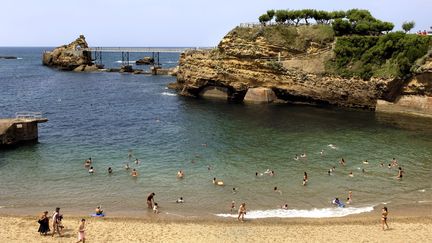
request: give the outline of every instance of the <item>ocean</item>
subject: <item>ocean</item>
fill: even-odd
[[[19,111],[40,111],[50,121],[39,125],[39,143],[0,151],[0,214],[34,215],[61,207],[64,214],[88,215],[100,204],[108,216],[146,217],[149,212],[146,207],[147,194],[154,192],[162,214],[169,214],[181,217],[233,217],[230,211],[232,200],[237,208],[241,202],[246,202],[249,211],[247,217],[256,218],[281,217],[342,217],[370,211],[380,205],[432,205],[432,127],[430,119],[381,114],[365,111],[286,104],[250,105],[181,97],[166,88],[168,83],[175,82],[175,77],[139,75],[115,73],[79,73],[59,71],[41,65],[42,52],[53,48],[23,48],[1,47],[0,55],[19,56],[16,60],[0,60],[0,118],[12,117]],[[162,67],[175,67],[180,54],[160,53]],[[331,202],[336,196],[345,202],[349,190],[353,192],[353,203],[342,208],[332,206]],[[104,64],[108,67],[118,67],[121,54],[104,54]],[[386,167],[394,157],[406,173],[401,181],[396,179],[397,167]],[[83,163],[89,157],[93,160],[94,174],[89,174]],[[138,171],[139,176],[134,179],[124,168],[126,163]],[[213,178],[224,181],[224,186],[217,186],[212,183]],[[175,178],[178,170],[186,172],[183,179]],[[307,186],[302,185],[304,171],[308,174]],[[143,54],[131,54],[130,60],[142,58]],[[339,165],[340,158],[345,158],[346,166]],[[181,196],[185,202],[180,204],[174,202]],[[294,159],[302,153],[306,153],[306,158]],[[267,175],[266,170],[274,170],[274,176]],[[283,204],[288,204],[288,210],[279,209]],[[107,167],[112,167],[114,173],[108,174]],[[336,170],[329,175],[328,170],[334,166]],[[133,162],[135,158],[141,161],[138,165]],[[129,150],[134,158],[128,159]]]

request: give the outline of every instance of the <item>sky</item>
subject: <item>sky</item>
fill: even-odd
[[[0,46],[57,46],[69,43],[83,33],[91,47],[104,46],[118,46],[125,47],[129,46],[150,47],[206,47],[216,46],[223,36],[240,23],[257,22],[258,16],[264,13],[269,9],[300,9],[309,8],[327,10],[345,10],[353,8],[369,9],[376,18],[395,23],[395,30],[400,30],[402,22],[412,20],[416,22],[416,26],[413,31],[422,30],[430,30],[431,21],[432,0],[215,0],[211,1],[201,0],[77,0],[70,1],[59,0],[3,0],[1,4],[0,25]]]

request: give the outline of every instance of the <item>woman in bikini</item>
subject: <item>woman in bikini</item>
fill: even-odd
[[[244,222],[244,216],[246,213],[246,209],[244,201],[240,206],[238,210],[238,220],[242,222]]]
[[[387,223],[388,210],[387,207],[383,207],[382,212],[381,223],[382,221],[382,229],[385,230],[385,227],[383,226],[386,226],[388,230],[389,228],[389,227]]]

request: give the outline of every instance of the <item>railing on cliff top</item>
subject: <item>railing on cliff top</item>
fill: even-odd
[[[36,119],[43,118],[42,116],[42,112],[30,112],[24,111],[26,112],[17,112],[15,113],[15,117],[18,119]]]

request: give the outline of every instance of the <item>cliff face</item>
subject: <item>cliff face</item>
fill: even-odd
[[[43,64],[49,66],[58,68],[63,70],[86,71],[97,70],[96,66],[92,63],[91,53],[86,51],[82,51],[83,48],[88,48],[88,45],[83,35],[79,35],[81,36],[69,44],[58,47],[49,52],[45,52],[43,55]]]
[[[369,81],[356,77],[346,78],[329,74],[326,70],[326,62],[334,57],[333,47],[335,42],[334,37],[320,27],[305,26],[289,30],[291,34],[280,31],[275,34],[266,33],[265,28],[259,31],[253,30],[255,34],[261,32],[257,37],[248,32],[248,28],[236,28],[225,36],[216,49],[203,51],[190,51],[182,54],[180,58],[176,87],[182,95],[198,97],[204,95],[208,87],[220,87],[227,91],[228,100],[242,101],[248,89],[260,87],[271,89],[279,100],[290,102],[313,104],[326,104],[338,106],[370,109],[375,110],[378,98],[392,103],[403,93],[411,92],[417,95],[421,89],[430,90],[431,77],[423,70],[414,77],[420,85],[414,89],[414,82],[396,78],[378,78],[372,77]],[[431,62],[426,61],[422,68],[428,67]],[[431,95],[427,91],[424,95]]]

